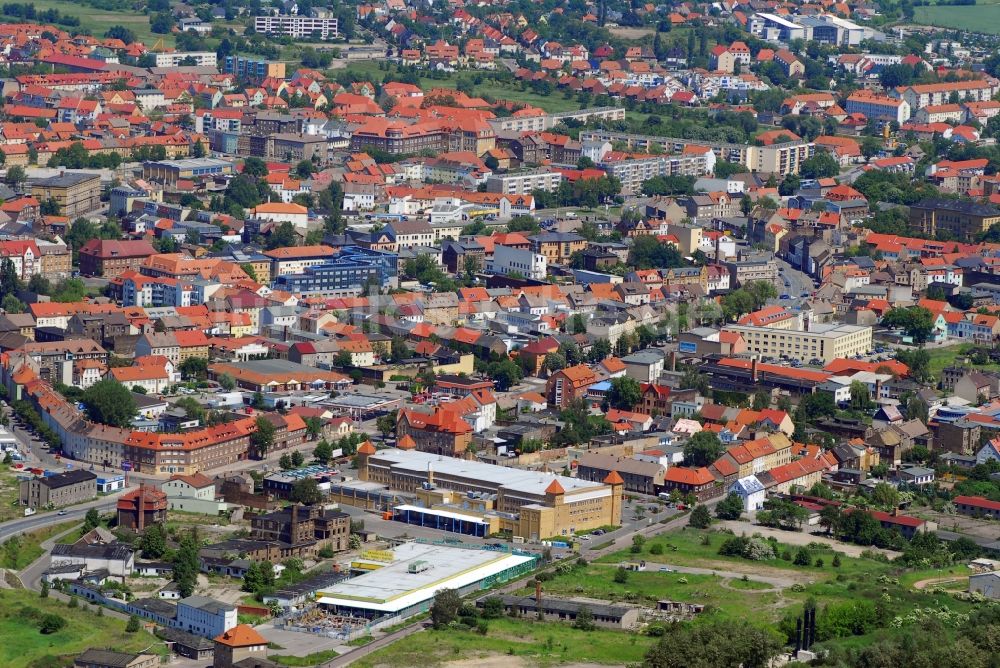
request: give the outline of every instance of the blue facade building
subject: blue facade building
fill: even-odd
[[[398,276],[398,256],[394,253],[372,250],[348,245],[326,263],[306,268],[302,273],[279,276],[275,281],[274,288],[295,294],[334,295],[356,294],[361,292],[366,285],[373,284],[382,287],[392,287],[396,285]]]

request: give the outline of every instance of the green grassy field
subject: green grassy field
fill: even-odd
[[[1000,4],[982,2],[973,6],[922,6],[914,8],[914,16],[915,22],[934,26],[994,34],[1000,34]]]
[[[580,109],[581,107],[575,95],[567,100],[562,91],[558,91],[549,96],[539,95],[530,90],[521,91],[518,83],[500,85],[495,81],[486,80],[481,84],[473,86],[474,95],[488,95],[500,100],[512,101],[539,107],[550,113],[555,113]],[[421,76],[419,80],[420,87],[425,90],[433,88],[456,88],[461,80],[471,81],[475,72],[461,72],[449,75],[447,79],[437,79]],[[369,79],[381,81],[388,72],[378,69],[379,61],[364,61],[348,65],[347,71]],[[333,70],[329,73],[335,76],[339,70]]]
[[[470,662],[492,656],[511,656],[511,665],[551,666],[570,663],[625,665],[640,662],[655,639],[627,632],[599,629],[587,632],[575,629],[569,625],[524,618],[502,618],[489,621],[489,630],[485,636],[472,631],[450,629],[419,632],[353,663],[357,668],[408,668],[417,664],[416,656],[421,666],[434,666],[457,660]]]
[[[325,650],[327,651],[316,652],[305,656],[281,655],[274,655],[267,657],[271,660],[279,664],[295,668],[301,667],[306,668],[326,662],[338,656],[338,652],[334,650]]]
[[[973,347],[970,343],[939,348],[927,349],[930,357],[929,367],[931,375],[935,378],[939,378],[943,369],[954,364],[957,357],[967,355]],[[974,365],[976,369],[993,371],[1000,370],[1000,365],[996,364]]]
[[[95,37],[102,37],[107,29],[114,25],[122,25],[135,33],[137,39],[150,47],[159,39],[163,38],[165,45],[172,45],[174,41],[173,35],[156,35],[150,31],[149,16],[133,11],[107,11],[64,0],[34,0],[31,4],[39,11],[55,9],[64,15],[78,17],[80,21],[79,29],[89,30]],[[72,32],[73,28],[59,26],[68,31]]]
[[[120,651],[145,651],[160,654],[165,653],[164,645],[147,632],[124,633],[125,621],[107,616],[97,617],[93,607],[81,605],[77,608],[68,608],[67,604],[53,598],[41,599],[37,593],[25,590],[0,590],[0,647],[0,664],[7,668],[26,668],[36,666],[67,666],[66,656],[79,653],[88,648],[109,648]],[[28,616],[24,611],[25,606],[39,610],[43,614],[54,613],[65,619],[67,623],[63,629],[48,635],[41,634],[36,627],[26,621]]]

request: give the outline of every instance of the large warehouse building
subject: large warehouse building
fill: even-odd
[[[528,540],[538,540],[621,523],[623,483],[619,475],[610,476],[602,483],[539,472],[499,466],[412,450],[393,449],[377,450],[368,444],[358,450],[358,479],[384,484],[387,488],[413,494],[436,490],[443,490],[489,497],[491,509],[500,517],[500,528]]]
[[[352,570],[368,571],[356,577],[341,581],[317,592],[317,604],[336,613],[371,619],[396,616],[404,618],[429,610],[436,593],[443,589],[453,589],[464,595],[502,583],[528,572],[534,568],[538,559],[537,555],[471,548],[450,547],[409,541],[389,550],[364,552],[358,561],[352,563]]]

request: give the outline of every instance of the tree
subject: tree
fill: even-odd
[[[100,516],[98,510],[95,508],[90,508],[85,515],[84,531],[87,532],[92,530],[100,525]]]
[[[382,434],[384,439],[386,438],[396,430],[396,426],[398,417],[398,410],[394,410],[381,416],[376,419],[376,427]]]
[[[872,409],[875,405],[869,391],[868,386],[860,381],[855,380],[851,382],[849,387],[850,395],[850,405],[852,409],[864,411]]]
[[[642,668],[765,668],[782,649],[783,641],[773,632],[758,628],[745,621],[712,620],[696,624],[673,624],[666,626],[664,634],[647,653]]]
[[[760,411],[766,409],[770,406],[771,398],[771,394],[764,390],[758,390],[753,394],[752,409],[756,411]]]
[[[564,355],[558,352],[547,353],[544,361],[544,365],[545,370],[551,373],[562,369],[567,366],[567,361]]]
[[[935,317],[929,309],[919,306],[913,306],[904,308],[893,308],[882,317],[882,324],[887,327],[901,329],[917,346],[922,346],[930,337],[934,330]]]
[[[130,615],[125,630],[128,633],[134,633],[138,632],[141,628],[141,624],[138,616],[134,615]]]
[[[207,379],[208,361],[206,358],[196,357],[189,357],[180,364],[179,369],[185,379],[190,380],[196,379],[201,380]]]
[[[734,492],[730,492],[716,507],[716,515],[719,519],[728,520],[735,520],[739,519],[743,512],[743,504],[742,497],[738,494]]]
[[[325,440],[321,440],[313,450],[313,456],[319,463],[326,464],[333,458],[333,446]]]
[[[462,602],[458,592],[453,589],[444,588],[440,590],[435,594],[434,601],[430,609],[431,620],[435,628],[443,628],[447,626],[457,618],[459,609],[461,608]]]
[[[581,313],[577,313],[573,315],[572,322],[571,333],[576,334],[582,334],[586,332],[586,323]]]
[[[200,567],[199,553],[200,543],[196,528],[192,528],[181,540],[173,564],[173,580],[177,583],[179,592],[182,598],[186,598],[194,592]]]
[[[317,482],[314,478],[304,478],[294,482],[289,498],[292,502],[299,503],[306,505],[312,505],[322,501],[323,496]]]
[[[5,181],[8,185],[17,190],[23,185],[26,180],[26,173],[23,167],[16,165],[7,169],[5,177]]]
[[[295,229],[291,222],[286,221],[279,224],[277,228],[272,231],[266,242],[266,249],[273,250],[278,248],[295,247],[296,243]]]
[[[242,172],[245,175],[256,177],[263,177],[267,175],[269,170],[265,162],[259,158],[255,157],[249,157],[245,159]]]
[[[584,631],[591,631],[596,628],[592,611],[587,605],[582,605],[578,608],[576,617],[573,624],[574,628]]]
[[[641,385],[634,379],[627,376],[623,376],[611,379],[611,386],[607,395],[607,399],[611,407],[623,410],[632,410],[642,399]]]
[[[132,395],[125,386],[112,379],[104,379],[96,383],[83,392],[81,401],[88,416],[93,422],[124,428],[130,426],[137,412],[136,404]]]
[[[159,559],[166,553],[167,547],[165,531],[161,523],[155,523],[146,528],[139,540],[138,545],[143,557],[147,559]]]
[[[793,560],[793,564],[801,566],[809,566],[812,562],[810,551],[805,547],[800,547],[796,552]]]
[[[707,529],[711,524],[711,518],[707,506],[702,505],[698,505],[692,512],[689,518],[688,526],[698,529]]]
[[[483,601],[482,617],[486,619],[495,619],[501,617],[504,611],[503,599],[499,596],[490,596]]]
[[[9,257],[5,257],[0,263],[0,295],[7,296],[14,296],[14,293],[20,289],[20,282],[15,265]]]
[[[878,482],[872,491],[872,501],[877,505],[884,508],[895,509],[899,506],[899,493],[897,489],[890,484],[885,482]]]
[[[293,468],[290,455],[287,453],[285,453],[280,456],[278,466],[283,470],[289,470]]]
[[[684,445],[683,453],[685,465],[693,467],[707,466],[715,462],[721,455],[724,449],[722,443],[714,432],[707,430],[703,430],[691,436]]]
[[[661,243],[654,235],[643,235],[634,238],[629,254],[629,264],[638,269],[666,268],[684,267],[687,263],[681,253],[675,245]]]
[[[840,171],[840,165],[830,154],[825,152],[818,152],[812,157],[802,162],[800,170],[802,178],[813,179],[817,179],[837,176]]]
[[[255,423],[256,428],[250,437],[250,450],[256,458],[264,458],[269,450],[273,446],[276,429],[274,425],[264,416],[258,416]]]
[[[292,467],[295,468],[301,467],[304,463],[304,455],[299,451],[293,451],[290,456]]]
[[[219,384],[223,389],[227,391],[233,391],[236,387],[236,381],[231,375],[227,374],[222,374],[218,379]]]
[[[204,421],[206,413],[204,408],[197,400],[189,396],[177,400],[174,404],[175,407],[184,410],[187,418],[193,420],[198,420],[200,423]]]
[[[315,170],[313,163],[309,160],[302,160],[294,167],[294,174],[297,178],[304,179],[309,179]]]
[[[615,572],[614,578],[614,582],[620,584],[624,584],[628,581],[629,571],[623,567],[619,566]]]
[[[28,307],[13,294],[6,294],[0,303],[0,307],[5,312],[9,314],[13,314],[24,313]]]
[[[50,586],[47,580],[43,580],[41,584],[40,594],[40,598],[48,598],[49,594]]]

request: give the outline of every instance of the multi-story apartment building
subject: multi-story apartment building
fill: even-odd
[[[561,172],[544,169],[534,170],[491,175],[486,182],[486,192],[509,194],[529,194],[535,190],[550,192],[557,190],[563,179]]]
[[[81,469],[77,469],[46,477],[34,477],[20,482],[20,503],[31,508],[58,507],[82,503],[94,499],[97,494],[96,481],[97,477],[94,473]]]
[[[685,154],[685,148],[691,145],[704,146],[712,151],[717,159],[741,164],[754,171],[784,176],[788,174],[798,173],[801,163],[814,155],[815,147],[814,143],[799,140],[760,146],[748,144],[735,144],[716,142],[695,141],[684,139],[644,135],[638,135],[600,130],[585,130],[580,133],[580,142],[621,142],[631,151],[648,151],[655,148],[666,155]]]
[[[255,32],[262,34],[271,34],[286,35],[298,39],[312,37],[317,34],[320,39],[336,39],[339,35],[337,18],[315,18],[307,16],[274,15],[256,16],[254,20]]]
[[[205,51],[203,52],[179,52],[159,53],[155,54],[155,66],[163,68],[168,67],[172,68],[180,66],[186,61],[196,66],[216,68],[217,62],[217,54],[212,51]]]
[[[606,160],[599,163],[609,176],[617,177],[622,184],[622,193],[627,194],[640,194],[643,181],[659,176],[668,176],[685,175],[700,176],[711,172],[715,162],[715,156],[708,147],[698,151],[698,146],[688,146],[681,155],[663,155],[629,158],[618,160]],[[710,165],[706,155],[711,156]]]
[[[870,119],[883,119],[902,123],[910,119],[912,111],[910,104],[907,100],[887,95],[881,95],[865,89],[861,89],[851,94],[847,99],[845,110],[850,114],[859,113]]]
[[[906,101],[913,112],[928,106],[947,104],[954,93],[961,101],[988,101],[1000,90],[1000,82],[994,79],[974,79],[960,81],[929,84],[917,84],[898,87],[889,94]]]
[[[271,62],[261,59],[250,58],[241,56],[226,56],[223,65],[223,73],[234,74],[239,78],[254,81],[260,81],[268,78],[285,79],[286,75],[285,62]]]

